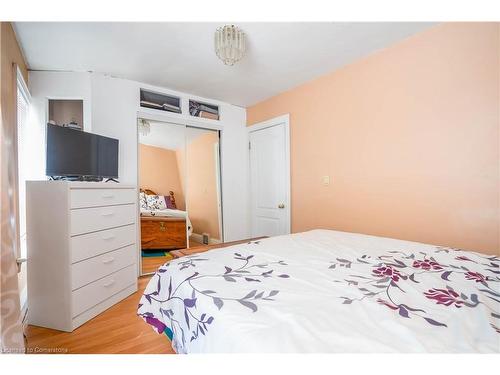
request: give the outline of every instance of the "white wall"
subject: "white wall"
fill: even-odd
[[[120,140],[119,175],[120,182],[138,185],[137,167],[137,112],[146,112],[154,116],[158,111],[144,109],[139,106],[140,87],[179,96],[183,99],[183,115],[167,114],[180,122],[193,125],[193,121],[212,128],[217,126],[221,131],[221,156],[224,232],[226,241],[248,238],[249,234],[248,193],[248,141],[246,129],[246,109],[207,98],[202,98],[167,89],[95,73],[30,72],[30,82],[32,86],[32,94],[37,102],[37,111],[44,114],[47,109],[39,104],[49,98],[84,98],[84,130],[99,134],[116,138]],[[188,113],[187,107],[188,97],[220,105],[221,121],[192,118]]]
[[[48,99],[83,99],[83,123],[85,131],[91,131],[91,88],[90,73],[84,72],[79,73],[71,72],[55,72],[33,71],[29,73],[29,87],[32,98],[32,106],[37,116],[37,120],[46,123],[48,120]]]
[[[249,238],[250,234],[249,193],[249,166],[248,133],[246,127],[246,110],[235,106],[228,106],[224,109],[223,116],[227,116],[221,138],[221,158],[222,192],[223,218],[224,236],[225,242]]]
[[[124,183],[137,184],[137,110],[139,99],[139,94],[136,83],[128,80],[118,79],[96,74],[92,74],[91,78],[92,94],[92,129],[94,133],[119,139],[119,180]]]

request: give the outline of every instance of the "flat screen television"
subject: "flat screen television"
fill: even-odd
[[[118,159],[119,141],[116,139],[50,124],[47,125],[46,175],[53,177],[63,177],[99,179],[106,178],[118,179]]]

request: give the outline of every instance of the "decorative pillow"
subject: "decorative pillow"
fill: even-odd
[[[140,206],[141,209],[146,210],[148,209],[146,195],[144,192],[140,192],[139,198]]]
[[[147,209],[150,210],[162,210],[167,208],[167,205],[164,196],[154,195],[146,195],[147,203]]]
[[[172,196],[164,196],[164,197],[166,204],[166,208],[171,209],[177,209],[175,201],[175,198],[174,200],[170,197]]]

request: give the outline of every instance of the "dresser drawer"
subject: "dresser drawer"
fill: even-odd
[[[103,278],[72,292],[73,313],[73,317],[78,315],[89,309],[131,285],[137,282],[136,275],[135,264],[134,264]]]
[[[135,203],[138,199],[135,189],[71,189],[70,194],[70,209],[79,208],[96,207],[103,206],[125,204]]]
[[[85,259],[89,258],[129,245],[136,243],[136,228],[135,224],[132,224],[124,226],[72,237],[71,238],[71,263],[75,263]]]
[[[133,203],[129,205],[76,209],[70,211],[71,219],[71,234],[72,236],[111,228],[135,223],[137,214],[136,207]]]
[[[131,245],[87,260],[85,260],[72,265],[72,290],[76,289],[130,265],[135,263],[136,258],[135,245]]]

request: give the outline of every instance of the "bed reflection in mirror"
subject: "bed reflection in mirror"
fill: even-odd
[[[222,225],[220,179],[219,131],[188,127],[184,125],[138,119],[139,149],[138,158],[141,247],[141,274],[154,273],[159,267],[174,258],[170,251],[222,242]]]

